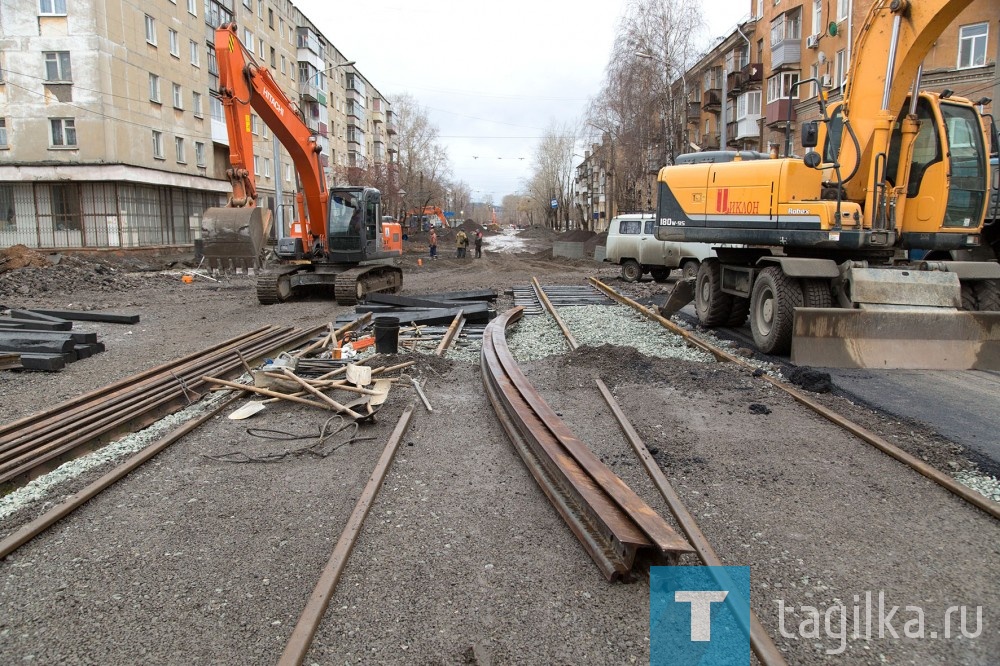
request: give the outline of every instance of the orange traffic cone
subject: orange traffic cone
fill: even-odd
[[[422,266],[422,258],[418,258],[417,262],[418,266]]]

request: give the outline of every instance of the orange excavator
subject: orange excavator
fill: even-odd
[[[448,227],[449,225],[443,210],[439,207],[431,206],[426,206],[422,208],[415,208],[408,211],[406,218],[408,226],[416,227],[420,230],[424,230],[425,226],[438,227]]]
[[[372,292],[398,292],[402,286],[402,273],[395,258],[402,254],[402,233],[400,224],[383,221],[380,191],[369,187],[327,187],[320,157],[321,147],[296,106],[283,92],[267,68],[258,64],[237,37],[235,24],[229,23],[215,29],[215,43],[219,74],[219,97],[223,106],[229,138],[230,167],[226,172],[233,190],[225,207],[207,209],[203,218],[202,253],[212,268],[244,267],[257,269],[257,299],[263,304],[280,303],[308,290],[331,290],[339,305],[353,305]],[[253,137],[250,113],[254,111],[289,153],[302,186],[296,197],[298,219],[290,225],[290,236],[277,239],[276,262],[264,262],[265,245],[270,225],[270,212],[257,206],[258,194],[253,169]]]

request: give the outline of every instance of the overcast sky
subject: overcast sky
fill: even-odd
[[[454,179],[468,183],[477,201],[490,194],[498,204],[504,195],[520,191],[532,170],[532,160],[538,140],[553,121],[576,124],[584,114],[588,103],[600,90],[617,23],[624,8],[624,0],[510,0],[486,3],[480,0],[387,0],[377,3],[331,3],[327,0],[292,0],[327,37],[385,97],[409,92],[426,110],[448,152]],[[750,13],[750,0],[699,0],[707,26],[702,40],[707,47],[711,36],[722,37]]]

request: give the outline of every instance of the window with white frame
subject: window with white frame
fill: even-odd
[[[201,93],[192,91],[192,109],[194,117],[199,118],[203,118],[203,98]]]
[[[261,138],[263,139],[267,139],[268,137],[268,128],[266,124],[262,122],[261,125]]]
[[[814,0],[813,5],[812,26],[811,35],[818,35],[823,32],[822,13],[823,0]]]
[[[736,116],[738,120],[746,118],[749,116],[759,116],[761,104],[761,93],[758,89],[757,91],[750,91],[741,95],[737,99]]]
[[[756,0],[756,8],[754,18],[760,19],[759,18],[763,17],[764,0]]]
[[[270,178],[271,174],[271,163],[269,158],[265,157],[263,159],[263,174],[265,178]]]
[[[39,15],[58,16],[63,16],[67,14],[66,7],[66,0],[39,0]]]
[[[198,42],[190,40],[189,48],[190,56],[190,61],[193,66],[200,67],[200,50]]]
[[[285,162],[284,167],[284,180],[290,183],[293,179],[293,171],[291,165]]]
[[[172,29],[168,29],[168,33],[169,49],[170,55],[176,58],[179,58],[179,36],[177,31]]]
[[[0,117],[0,149],[4,149],[9,148],[7,131],[6,122],[6,118]]]
[[[254,46],[254,35],[250,30],[245,28],[243,31],[243,43],[246,47],[248,51],[252,53],[255,51]]]
[[[801,39],[801,7],[800,7],[782,14],[771,22],[770,41],[771,46],[777,45],[785,41],[796,41]]]
[[[163,132],[156,130],[152,130],[152,139],[153,157],[157,159],[164,159],[163,142]]]
[[[263,19],[263,12],[264,4],[263,0],[258,0],[257,5],[257,12],[258,18]]]
[[[205,144],[202,142],[195,142],[195,149],[196,165],[201,167],[206,166],[205,155]]]
[[[160,79],[158,75],[151,73],[149,75],[149,100],[156,103],[160,103]]]
[[[767,103],[770,104],[779,100],[788,98],[790,91],[792,94],[792,99],[798,99],[798,88],[793,88],[799,79],[799,73],[785,72],[769,78],[767,89]]]
[[[818,96],[820,92],[819,75],[819,63],[813,63],[810,68],[810,78],[815,79],[810,85],[810,97],[814,97]]]
[[[961,69],[984,66],[986,62],[986,52],[988,37],[988,22],[963,26],[959,29],[959,50],[957,67]]]
[[[184,138],[180,137],[175,137],[175,152],[176,162],[182,164],[186,164],[185,146],[185,142]]]
[[[265,58],[265,44],[263,38],[258,39],[258,43],[259,51],[258,51],[260,59],[263,62]]]
[[[836,5],[836,13],[838,22],[847,19],[849,10],[850,0],[837,0]]]
[[[254,174],[259,177],[260,174],[260,157],[255,154],[253,159],[254,169]]]
[[[172,85],[172,89],[173,107],[176,109],[183,110],[183,93],[181,85],[174,83]]]
[[[145,15],[145,34],[147,43],[155,46],[157,44],[156,35],[155,19],[149,15]]]
[[[250,116],[250,126],[251,132],[254,136],[258,136],[258,119],[256,115],[251,113]]]
[[[251,0],[243,0],[243,6],[248,9],[251,9]]]
[[[43,52],[45,67],[45,80],[48,82],[67,82],[72,80],[70,53],[63,51],[57,52]]]
[[[160,79],[158,75],[151,73],[149,75],[149,96],[151,102],[160,103]]]
[[[837,88],[841,87],[846,80],[847,74],[847,52],[845,48],[837,52],[835,58],[835,66],[834,79],[831,83],[832,87]]]
[[[280,64],[281,72],[282,74],[286,74],[286,63],[287,63],[285,55],[281,55],[280,58]]]
[[[50,118],[50,147],[75,147],[77,144],[77,139],[75,125],[75,119],[71,118]]]
[[[197,16],[197,0],[187,0],[187,10],[192,16]]]

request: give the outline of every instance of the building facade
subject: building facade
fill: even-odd
[[[268,67],[286,94],[298,103],[305,122],[315,132],[329,183],[333,184],[336,167],[392,159],[389,103],[289,0],[152,0],[144,5],[122,0],[28,0],[4,3],[0,26],[0,248],[18,244],[41,248],[133,248],[191,244],[199,237],[204,209],[224,204],[231,188],[224,172],[229,164],[228,135],[219,99],[213,32],[218,25],[236,21],[240,39],[259,65]],[[262,206],[273,210],[286,231],[292,218],[296,177],[288,154],[258,117],[252,115],[250,131],[254,134],[254,170]]]

